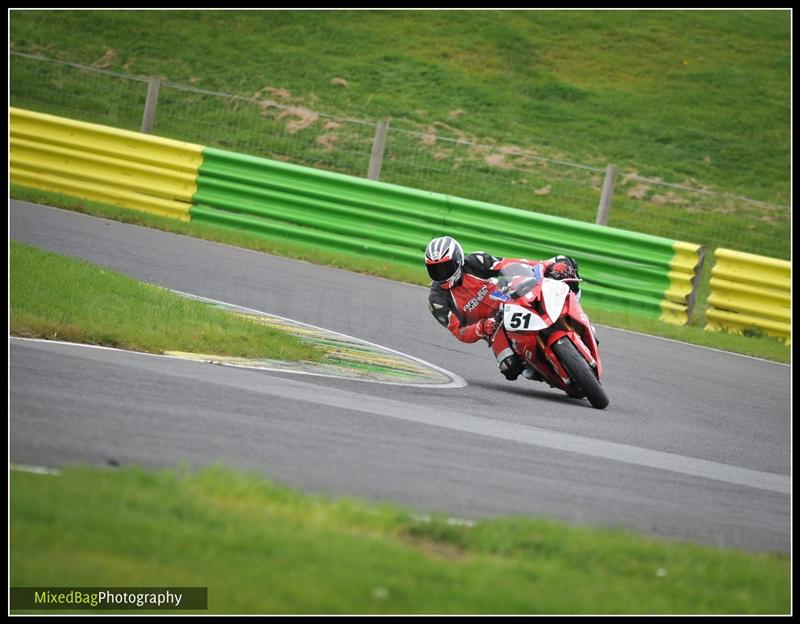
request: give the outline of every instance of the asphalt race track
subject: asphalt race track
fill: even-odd
[[[158,356],[10,338],[10,462],[55,467],[74,462],[157,466],[222,464],[259,472],[275,480],[307,490],[404,503],[418,510],[471,518],[513,514],[542,515],[571,523],[623,527],[643,533],[749,550],[790,552],[790,367],[604,327],[598,328],[610,406],[602,412],[535,381],[506,382],[485,344],[459,344],[428,313],[426,289],[31,204],[10,201],[10,238],[92,262],[150,283],[283,316],[383,345],[446,369],[467,382],[466,387],[410,387],[219,366]]]

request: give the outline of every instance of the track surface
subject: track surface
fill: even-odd
[[[790,367],[603,327],[599,329],[610,408],[600,411],[535,382],[503,380],[487,347],[457,343],[427,312],[427,289],[345,272],[55,209],[11,201],[9,230],[13,239],[99,264],[151,283],[280,315],[371,341],[426,360],[455,373],[469,382],[467,388],[412,388],[230,368],[153,356],[59,344],[10,339],[10,461],[55,467],[73,462],[201,466],[216,463],[256,470],[276,480],[311,491],[354,495],[472,518],[512,514],[543,515],[572,523],[624,527],[638,532],[750,550],[790,551]]]

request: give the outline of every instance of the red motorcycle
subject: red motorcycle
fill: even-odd
[[[501,268],[497,283],[498,290],[489,295],[501,304],[497,317],[505,329],[514,350],[526,363],[524,374],[527,378],[543,381],[575,398],[587,398],[593,407],[603,409],[608,406],[609,400],[601,383],[602,365],[597,343],[588,317],[581,307],[576,293],[571,290],[569,283],[581,280],[575,279],[556,280],[543,276],[542,265],[511,261]]]

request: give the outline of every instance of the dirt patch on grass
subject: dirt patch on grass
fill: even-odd
[[[490,166],[495,167],[502,169],[511,169],[512,165],[505,161],[505,154],[490,154],[485,156],[484,160],[486,164]]]
[[[108,49],[104,55],[99,59],[92,63],[92,67],[100,69],[104,69],[112,66],[116,59],[116,52],[112,49]]]
[[[338,139],[338,135],[332,133],[328,133],[320,136],[316,139],[316,143],[323,147],[324,151],[328,152],[333,150]]]
[[[413,547],[421,551],[428,557],[432,559],[462,562],[469,559],[469,555],[467,551],[455,544],[437,540],[417,537],[405,536],[404,541]]]

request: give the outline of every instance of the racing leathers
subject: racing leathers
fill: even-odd
[[[500,372],[510,380],[516,379],[524,367],[522,360],[514,353],[504,328],[495,324],[493,320],[501,305],[499,301],[488,296],[498,288],[489,279],[499,275],[502,267],[515,261],[533,265],[541,265],[545,274],[561,280],[567,277],[577,277],[577,263],[569,257],[559,256],[542,261],[498,258],[483,252],[476,252],[465,257],[461,278],[453,287],[448,289],[433,281],[429,295],[429,309],[438,322],[448,329],[459,340],[468,344],[484,339],[489,343],[499,364]],[[569,286],[579,294],[577,282],[571,282]]]

